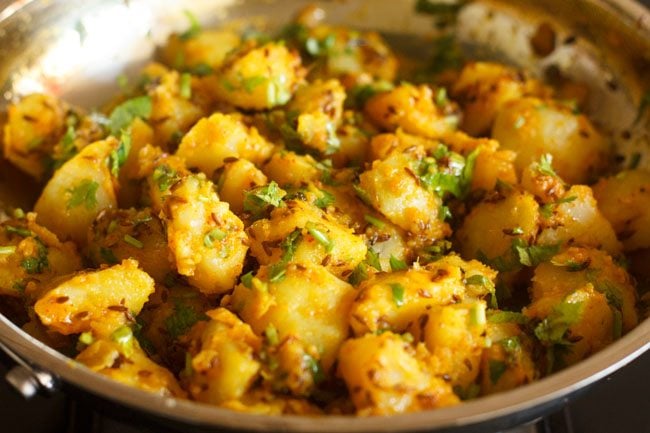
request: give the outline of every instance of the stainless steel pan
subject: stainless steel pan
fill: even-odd
[[[147,60],[169,32],[185,27],[182,11],[188,8],[211,24],[242,20],[272,27],[285,23],[306,1],[177,0],[71,1],[0,0],[0,84],[3,97],[0,107],[11,99],[33,91],[51,91],[86,107],[98,106],[115,87],[115,76],[124,71],[133,72]],[[460,12],[457,35],[466,50],[474,56],[496,58],[524,66],[541,75],[551,66],[567,75],[580,77],[591,89],[588,112],[609,135],[623,156],[642,151],[642,164],[650,168],[648,119],[632,124],[643,91],[650,88],[650,13],[632,0],[523,0],[477,1]],[[650,319],[646,319],[620,340],[581,363],[532,384],[450,408],[388,418],[329,417],[317,419],[299,416],[276,417],[242,414],[200,404],[152,395],[123,385],[93,373],[22,332],[5,317],[0,314],[0,346],[26,361],[21,371],[14,371],[13,381],[26,387],[25,392],[52,387],[60,377],[66,389],[86,393],[101,403],[110,403],[151,422],[182,427],[184,431],[210,430],[379,432],[451,430],[485,431],[517,425],[555,409],[573,395],[636,358],[650,346]],[[412,1],[351,0],[318,2],[328,11],[328,21],[357,27],[378,29],[410,52],[419,53],[429,48],[428,39],[434,32],[430,17],[415,15]],[[4,166],[0,166],[0,203],[30,204],[28,183]],[[526,43],[532,31],[541,21],[551,22],[557,33],[558,48],[547,58],[537,58]]]

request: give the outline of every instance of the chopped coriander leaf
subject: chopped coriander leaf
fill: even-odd
[[[467,278],[465,282],[469,285],[478,285],[488,287],[493,285],[491,281],[486,277],[484,275],[476,274]]]
[[[448,206],[444,205],[440,205],[438,216],[441,221],[445,221],[451,219],[452,215],[451,211]]]
[[[508,311],[502,311],[488,310],[487,315],[487,321],[491,323],[497,324],[502,323],[515,323],[524,325],[528,323],[529,321],[528,317],[523,314],[518,312]]]
[[[314,201],[314,205],[322,209],[326,208],[335,202],[335,198],[334,195],[329,192],[324,190],[320,190],[321,195],[322,194],[319,198]]]
[[[358,85],[352,88],[347,97],[345,102],[348,107],[353,107],[362,108],[368,100],[377,94],[389,91],[394,88],[393,84],[387,81],[378,81],[371,84]]]
[[[571,326],[579,320],[582,314],[584,307],[583,302],[568,302],[564,299],[560,304],[556,305],[548,316],[535,327],[534,334],[541,342],[548,344],[554,344],[569,345],[571,343],[565,339],[565,335]]]
[[[549,261],[552,257],[558,253],[560,248],[560,244],[548,245],[535,245],[529,246],[522,238],[515,238],[512,242],[512,248],[521,265],[534,267],[543,262]]]
[[[507,337],[502,339],[498,341],[498,344],[502,346],[506,352],[512,355],[516,353],[521,347],[521,343],[519,337],[515,336],[510,336],[512,337]]]
[[[180,77],[179,88],[179,92],[181,97],[185,99],[190,99],[192,94],[191,79],[191,75],[188,73],[182,73]]]
[[[437,90],[435,98],[435,102],[438,107],[442,107],[446,105],[449,101],[447,93],[447,89],[444,87],[439,87]]]
[[[186,304],[177,301],[174,305],[173,313],[164,319],[164,325],[166,330],[173,339],[176,339],[191,329],[198,321],[207,320],[207,316],[202,312],[197,310]]]
[[[552,166],[553,156],[549,153],[542,155],[539,162],[534,163],[534,169],[538,171],[540,174],[553,177],[558,177],[557,173],[554,170]]]
[[[275,181],[271,181],[268,185],[257,187],[245,193],[243,205],[244,210],[252,215],[256,219],[262,217],[265,213],[269,206],[279,207],[284,196],[286,196],[286,192],[280,188]]]
[[[26,216],[24,211],[20,208],[15,208],[13,212],[13,217],[17,219],[22,219]]]
[[[308,37],[305,41],[304,45],[306,52],[315,57],[327,56],[331,51],[336,41],[336,36],[333,34],[329,34],[324,38],[320,40],[313,37]]]
[[[311,356],[305,353],[304,359],[307,364],[309,369],[311,372],[313,380],[316,385],[324,381],[325,379],[325,374],[323,369],[319,361],[315,359]]]
[[[407,264],[404,261],[397,258],[393,255],[391,254],[389,261],[392,272],[393,271],[407,270],[408,268]]]
[[[115,264],[119,263],[119,261],[115,255],[112,249],[103,247],[100,247],[100,255],[102,260],[109,264]]]
[[[279,339],[278,332],[276,328],[273,324],[269,324],[264,330],[264,334],[268,343],[273,346],[279,344]]]
[[[214,241],[220,241],[226,238],[227,234],[225,231],[216,228],[205,234],[203,243],[206,248],[214,248]]]
[[[98,183],[89,179],[85,179],[76,186],[66,191],[70,194],[70,196],[67,202],[67,209],[71,209],[83,204],[87,210],[93,210],[97,204],[96,194],[99,187]]]
[[[253,76],[242,79],[241,83],[244,90],[248,93],[253,93],[256,88],[268,81],[267,77],[261,76]]]
[[[119,175],[119,171],[126,161],[128,157],[131,147],[131,135],[130,131],[123,131],[121,134],[120,141],[118,147],[111,152],[109,156],[109,167],[112,175],[117,178]]]
[[[152,109],[152,102],[150,97],[146,95],[130,99],[117,106],[112,112],[109,118],[109,129],[112,135],[117,137],[121,131],[125,129],[137,118],[147,119],[150,117]]]
[[[156,167],[153,172],[152,177],[153,181],[157,184],[160,192],[164,192],[168,190],[173,185],[181,179],[176,170],[164,164]]]
[[[494,360],[490,359],[488,363],[489,372],[490,380],[493,385],[497,383],[501,377],[507,370],[507,366],[505,362],[498,360]]]
[[[470,326],[483,326],[486,322],[486,314],[485,310],[481,304],[476,303],[470,306],[469,313],[469,322]]]
[[[455,385],[453,388],[453,391],[462,401],[469,400],[476,398],[479,394],[481,390],[479,384],[473,383],[464,388],[459,385]]]
[[[199,76],[205,76],[210,75],[213,71],[212,67],[204,63],[200,63],[189,70],[192,74]]]
[[[79,335],[78,341],[83,344],[87,346],[91,345],[94,342],[94,338],[91,332],[84,332]]]
[[[302,235],[300,229],[296,229],[284,239],[281,245],[283,252],[282,256],[279,262],[271,266],[269,270],[269,281],[273,283],[280,281],[283,279],[286,273],[286,266],[293,258],[296,249]]]
[[[61,153],[54,162],[53,168],[56,169],[60,167],[77,153],[77,149],[75,145],[76,134],[75,129],[73,125],[68,125],[66,132],[61,140]]]
[[[357,184],[353,184],[353,188],[358,198],[361,199],[364,204],[371,206],[371,201],[369,196],[367,192],[358,185]]]
[[[480,152],[480,148],[476,147],[465,159],[465,163],[462,169],[460,177],[460,181],[461,193],[463,197],[467,195],[471,187],[475,165]]]
[[[434,52],[427,71],[431,74],[436,74],[449,69],[458,68],[462,62],[462,55],[453,35],[454,34],[449,34],[440,37],[432,41],[435,47]]]
[[[15,234],[24,237],[28,237],[35,236],[33,232],[27,229],[21,227],[5,226],[5,231],[9,234]]]
[[[365,214],[364,216],[364,220],[370,224],[380,229],[381,229],[385,227],[385,223],[378,218],[375,217],[369,214]]]
[[[310,235],[320,243],[325,248],[328,253],[332,251],[334,244],[331,239],[327,236],[326,231],[321,228],[314,223],[308,222],[305,227]]]
[[[37,274],[42,272],[49,267],[48,256],[48,251],[46,246],[36,237],[37,249],[37,255],[34,257],[27,257],[21,261],[21,267],[29,274]]]
[[[252,271],[249,272],[241,276],[240,280],[243,285],[248,289],[252,289],[253,285],[252,284],[253,275]]]
[[[356,286],[368,278],[367,268],[366,264],[362,262],[357,265],[353,272],[349,275],[348,281],[351,285]]]
[[[395,304],[398,308],[404,305],[404,300],[405,288],[399,283],[391,283],[388,285],[392,288],[391,289],[393,300]]]
[[[5,255],[10,255],[15,253],[16,251],[16,246],[12,246],[14,245],[10,246],[0,246],[0,256]]]
[[[186,41],[195,37],[202,31],[201,25],[196,17],[193,13],[188,10],[183,10],[184,13],[188,20],[190,25],[188,29],[179,36],[181,40]]]
[[[584,270],[588,268],[590,264],[590,259],[588,259],[583,262],[577,262],[571,259],[564,262],[560,262],[554,258],[555,259],[551,259],[550,263],[558,267],[564,267],[569,272],[576,272]]]
[[[137,239],[130,235],[126,234],[123,238],[124,242],[136,248],[141,249],[144,247],[143,243]]]
[[[380,262],[378,253],[375,252],[372,248],[368,248],[365,261],[369,265],[381,272],[382,271],[381,264]]]

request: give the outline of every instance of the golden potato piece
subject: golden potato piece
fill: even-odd
[[[42,179],[46,172],[46,157],[52,154],[53,149],[58,140],[65,132],[65,112],[66,108],[63,103],[53,96],[42,94],[31,94],[22,98],[18,103],[9,105],[7,122],[4,126],[4,156],[23,171],[38,180]]]
[[[42,323],[54,330],[66,335],[91,331],[101,337],[106,337],[122,325],[131,322],[140,311],[150,295],[154,292],[154,280],[138,267],[137,261],[129,259],[115,266],[101,270],[85,272],[53,280],[49,282],[34,307],[35,311]]]
[[[244,211],[244,204],[246,193],[249,190],[256,187],[266,185],[268,181],[267,177],[251,162],[246,159],[242,158],[226,162],[218,184],[218,190],[220,198],[229,204],[232,211],[239,215]]]
[[[553,158],[553,167],[561,178],[571,184],[588,182],[608,166],[611,151],[609,143],[594,127],[585,115],[573,113],[567,106],[535,98],[527,98],[508,102],[499,112],[493,125],[492,136],[503,148],[518,152],[515,164],[520,172],[532,163],[538,161],[544,154],[551,154]]]
[[[388,415],[450,406],[459,403],[459,399],[453,392],[450,385],[442,379],[435,376],[417,359],[415,351],[402,337],[391,332],[386,332],[380,335],[367,334],[363,337],[347,340],[340,349],[338,370],[346,385],[359,415]]]
[[[215,294],[227,292],[233,288],[237,278],[241,272],[248,247],[248,241],[242,221],[229,210],[228,204],[220,201],[214,189],[214,185],[202,174],[190,175],[177,182],[171,189],[171,195],[166,199],[164,212],[167,229],[167,237],[171,254],[179,274],[187,276],[190,283],[206,294]]]
[[[62,240],[73,240],[80,246],[85,246],[87,239],[87,228],[102,210],[117,206],[115,186],[115,180],[110,171],[107,162],[112,151],[116,149],[119,144],[117,140],[112,138],[89,145],[62,166],[47,183],[34,207],[38,223],[43,225],[52,231]]]
[[[236,287],[229,301],[230,308],[237,312],[259,336],[271,325],[276,329],[279,341],[292,336],[299,339],[321,364],[325,371],[329,370],[335,359],[340,345],[348,335],[348,326],[347,317],[354,294],[353,287],[330,274],[322,265],[290,263],[285,268],[281,277],[271,275],[274,269],[264,265],[250,281],[244,281]]]
[[[208,176],[212,176],[213,172],[224,165],[224,160],[231,158],[244,158],[256,164],[260,164],[270,157],[273,150],[273,145],[260,135],[255,127],[249,127],[244,124],[240,115],[215,113],[208,118],[201,119],[183,138],[175,155],[185,159],[188,168],[197,168]]]
[[[241,40],[240,36],[235,32],[227,30],[203,30],[190,37],[180,34],[173,34],[169,36],[166,43],[161,50],[161,57],[163,62],[169,67],[182,70],[188,70],[195,73],[200,73],[209,72],[220,67],[229,52],[234,49],[240,44]]]
[[[650,247],[650,173],[640,170],[632,170],[622,172],[613,177],[601,178],[597,184],[593,186],[593,194],[598,203],[598,207],[604,216],[611,224],[622,244],[625,251],[632,251]]]
[[[124,384],[161,395],[179,398],[186,398],[187,394],[180,386],[172,373],[168,370],[152,361],[141,348],[130,328],[125,326],[118,329],[109,337],[96,340],[76,356],[75,360],[96,372]]]
[[[286,104],[290,100],[297,85],[301,81],[304,74],[299,55],[291,51],[284,45],[276,42],[270,42],[262,46],[249,45],[234,51],[228,56],[216,76],[214,86],[215,93],[221,99],[243,109],[258,110],[268,109]]]
[[[229,401],[237,401],[244,395],[253,384],[257,377],[260,369],[260,363],[256,359],[256,355],[260,349],[261,341],[253,332],[250,326],[240,320],[231,312],[223,308],[217,308],[206,313],[211,320],[204,322],[199,322],[189,334],[190,341],[191,371],[187,378],[189,392],[193,399],[206,403],[219,405]]]
[[[81,259],[74,244],[70,242],[60,242],[56,236],[48,230],[35,222],[36,214],[30,213],[23,218],[7,220],[0,224],[0,295],[15,297],[21,297],[29,284],[28,294],[35,290],[35,286],[48,281],[55,277],[72,273],[82,268]]]

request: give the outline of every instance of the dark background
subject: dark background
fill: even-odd
[[[566,409],[549,418],[541,428],[549,431],[539,433],[650,433],[650,350],[624,368],[594,385],[584,394],[568,405]],[[3,379],[6,371],[0,362],[0,433],[72,433],[75,427],[69,424],[70,413],[73,409],[71,403],[60,393],[50,397],[37,397],[27,403],[12,391]],[[650,0],[641,0],[646,6],[650,6]]]

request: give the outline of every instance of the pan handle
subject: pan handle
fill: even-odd
[[[29,399],[40,393],[50,395],[58,391],[60,387],[60,381],[57,376],[29,363],[14,352],[0,341],[0,351],[4,352],[15,365],[9,369],[5,376],[5,380],[21,395],[26,399]]]

